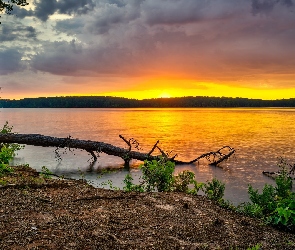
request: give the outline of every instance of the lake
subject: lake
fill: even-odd
[[[127,146],[118,136],[122,135],[126,138],[134,138],[139,142],[142,151],[148,152],[159,139],[161,149],[177,154],[179,160],[191,160],[204,153],[217,150],[223,146],[227,145],[236,149],[236,153],[230,159],[216,167],[210,166],[204,160],[198,164],[176,166],[176,173],[186,169],[193,171],[196,175],[197,181],[205,182],[215,177],[226,183],[225,198],[237,204],[248,199],[247,191],[248,183],[260,189],[267,183],[275,183],[271,179],[262,175],[262,171],[276,171],[278,157],[285,157],[290,163],[294,163],[295,133],[294,119],[295,115],[295,109],[265,108],[237,108],[225,109],[221,108],[171,109],[5,109],[1,108],[0,113],[0,125],[7,121],[14,126],[14,131],[20,133],[30,133],[41,134],[59,137],[66,137],[70,135],[75,138],[100,141],[123,147]],[[60,150],[63,159],[60,163],[55,157],[54,148],[49,148],[30,146],[25,146],[14,159],[13,164],[20,164],[27,163],[32,167],[38,170],[45,166],[54,173],[75,178],[85,178],[96,186],[110,178],[114,185],[122,187],[122,181],[127,172],[121,169],[124,163],[120,158],[102,155],[95,164],[90,164],[88,153],[78,150],[72,152]],[[133,161],[130,172],[136,181],[140,177],[139,162]],[[107,168],[117,169],[117,171],[100,175],[100,171]]]

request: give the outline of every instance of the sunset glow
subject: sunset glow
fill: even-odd
[[[170,98],[171,96],[171,95],[165,92],[164,92],[158,96],[160,97],[158,98]]]
[[[138,99],[179,97],[184,96],[214,96],[239,97],[265,99],[295,98],[295,76],[294,17],[295,5],[280,1],[271,1],[266,5],[259,1],[240,1],[174,0],[160,1],[156,0],[142,1],[125,0],[119,1],[99,0],[78,1],[65,6],[60,2],[53,6],[44,0],[30,1],[26,9],[16,6],[12,15],[2,15],[0,28],[1,44],[0,53],[1,98],[14,99],[29,97],[50,96],[106,95]]]

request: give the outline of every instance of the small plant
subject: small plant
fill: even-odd
[[[175,164],[172,162],[163,157],[159,158],[161,159],[149,161],[146,160],[140,167],[144,176],[142,178],[146,184],[146,191],[156,191],[161,192],[166,191],[170,191],[172,190],[173,178],[173,173],[175,168]]]
[[[215,178],[213,178],[212,181],[207,181],[204,185],[203,190],[208,198],[215,201],[220,201],[224,195],[225,185],[226,184],[224,184]]]
[[[15,152],[23,148],[23,146],[21,146],[18,144],[12,144],[4,143],[0,143],[0,176],[2,175],[13,171],[13,169],[8,166],[9,163],[13,158],[16,154]],[[2,134],[12,133],[12,131],[13,127],[8,125],[8,122],[6,122],[3,127],[0,131]]]
[[[271,185],[266,184],[263,189],[261,194],[250,185],[249,184],[248,192],[251,203],[246,203],[241,206],[238,210],[250,216],[263,218],[268,224],[274,225],[287,230],[294,232],[295,230],[295,193],[291,192],[292,185],[292,181],[287,170],[290,165],[281,157],[278,164],[279,170],[279,175],[276,179],[276,186],[274,187]]]
[[[275,188],[271,185],[266,184],[263,189],[261,194],[260,195],[257,189],[255,190],[250,184],[248,187],[248,191],[249,197],[252,203],[256,205],[254,206],[259,206],[261,209],[262,214],[267,214],[274,210],[276,207],[276,200],[275,202],[276,196],[276,192]]]
[[[13,172],[13,169],[12,168],[7,165],[9,164],[6,164],[0,163],[0,177],[6,174]]]
[[[174,177],[173,185],[174,189],[174,191],[183,192],[189,193],[189,186],[190,184],[194,184],[196,183],[195,179],[195,175],[193,172],[186,170],[179,173],[179,174]]]
[[[291,192],[292,184],[292,180],[288,172],[288,164],[285,159],[281,158],[279,158],[279,164],[278,162],[279,171],[279,175],[276,179],[276,192],[278,196],[282,198],[286,198],[290,196]]]
[[[294,230],[295,228],[295,199],[291,200],[292,199],[287,199],[283,201],[282,201],[277,204],[277,208],[272,212],[268,218],[267,222],[271,224],[277,225],[280,226],[282,225],[292,230]]]
[[[114,185],[112,181],[113,180],[108,180],[106,181],[101,183],[100,186],[105,187],[109,186],[108,187],[109,189],[114,190],[120,190],[120,188],[115,186]]]
[[[81,171],[79,167],[78,172],[79,170],[79,174],[81,178],[81,180],[85,181],[83,180],[85,180],[85,174],[82,170]]]
[[[261,244],[257,243],[259,244],[256,244],[255,246],[247,248],[247,250],[260,250],[261,248]]]
[[[8,182],[4,180],[0,180],[0,186],[5,186],[7,183]]]
[[[125,185],[123,188],[124,191],[129,192],[135,191],[136,192],[144,192],[145,190],[145,189],[144,185],[140,184],[140,185],[133,184],[133,179],[131,175],[132,174],[127,174],[125,177],[125,179],[123,181]]]
[[[43,177],[45,179],[51,179],[52,172],[45,166],[44,167],[43,165],[42,170],[40,174],[42,178]]]
[[[140,167],[142,170],[142,182],[137,185],[133,183],[133,179],[131,175],[127,174],[123,182],[126,185],[122,188],[126,191],[148,192],[153,191],[157,191],[161,192],[166,191],[173,191],[184,192],[196,195],[203,185],[203,183],[197,183],[195,179],[195,175],[193,172],[186,170],[180,173],[176,176],[172,176],[175,168],[175,164],[163,157],[157,160],[146,161]],[[194,188],[188,188],[191,184]]]
[[[259,205],[254,203],[246,202],[247,203],[240,204],[237,208],[238,211],[242,212],[247,215],[251,217],[262,218],[263,216],[263,210]]]

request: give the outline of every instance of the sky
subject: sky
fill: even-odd
[[[31,97],[83,95],[116,96],[139,99],[165,97],[194,96],[219,96],[270,99],[295,98],[295,0],[78,0],[30,0],[27,7],[15,7],[12,15],[2,14],[0,29],[0,98],[5,99],[18,99]]]

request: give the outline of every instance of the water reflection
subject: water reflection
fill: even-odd
[[[7,119],[14,128],[14,130],[23,133],[37,133],[54,136],[63,137],[70,135],[75,138],[102,141],[123,147],[127,145],[117,136],[121,134],[127,138],[134,138],[139,141],[142,149],[147,152],[152,148],[156,141],[160,139],[160,145],[162,149],[178,154],[180,160],[191,160],[204,153],[217,150],[223,146],[228,145],[236,149],[236,154],[227,161],[221,164],[222,169],[210,166],[205,162],[193,165],[177,166],[176,172],[187,169],[195,172],[198,181],[206,181],[214,177],[218,178],[226,183],[226,198],[237,201],[244,201],[247,197],[247,186],[250,182],[255,187],[260,188],[266,183],[274,183],[260,173],[265,170],[276,171],[277,157],[282,156],[287,158],[290,162],[294,162],[295,131],[294,120],[295,109],[2,109],[0,121],[3,125]],[[86,172],[86,178],[94,180],[102,169],[108,167],[121,168],[124,162],[119,158],[102,155],[97,162],[90,167],[90,157],[87,153],[76,150],[75,155],[71,153],[64,154],[62,163],[58,163],[54,157],[54,149],[38,147],[26,146],[15,160],[16,163],[28,163],[33,167],[39,169],[44,165],[54,172],[79,177],[80,171]],[[112,176],[112,181],[120,183],[125,172],[120,171],[115,174],[110,174],[106,178]],[[131,170],[132,174],[141,174],[135,167]],[[139,165],[138,161],[132,164]]]

